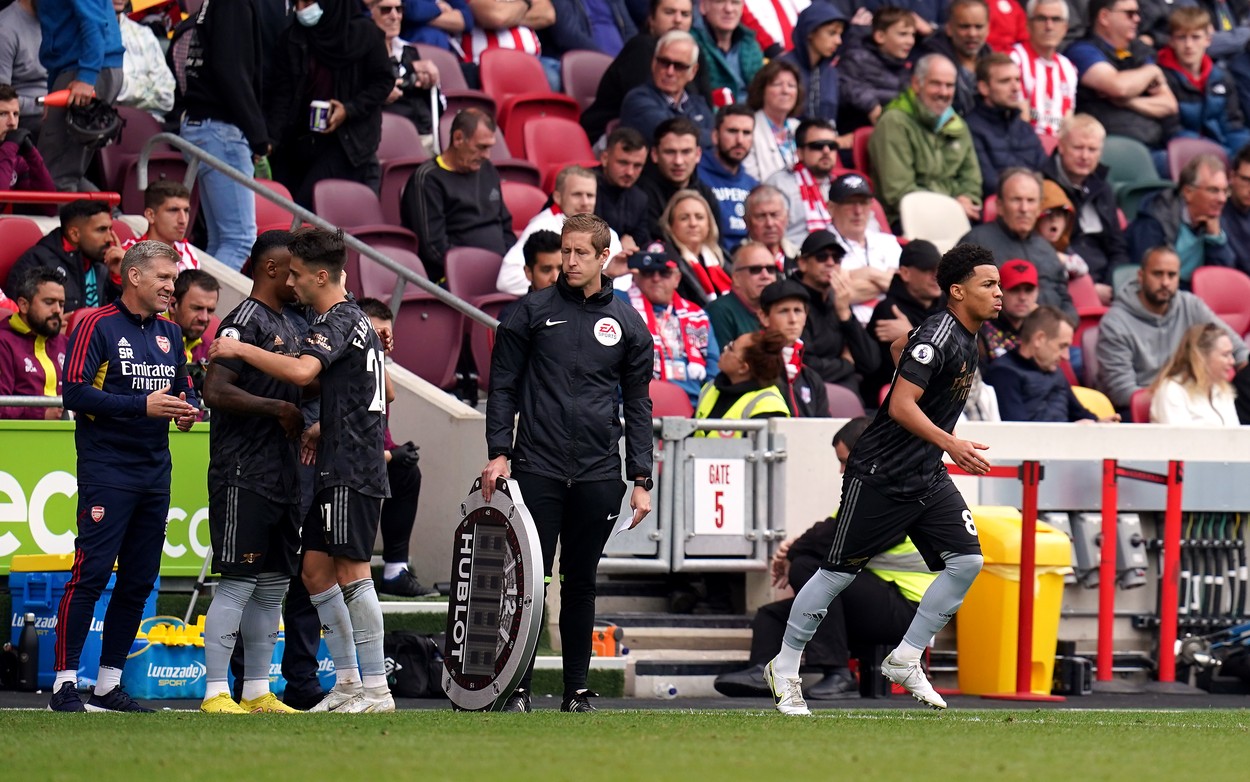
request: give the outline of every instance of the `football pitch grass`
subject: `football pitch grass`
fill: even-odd
[[[622,710],[575,716],[546,710],[524,715],[454,713],[449,710],[403,711],[390,715],[212,716],[191,712],[166,712],[153,715],[68,715],[34,711],[0,711],[0,744],[6,779],[175,782],[181,780],[303,780],[386,782],[404,780],[656,780],[789,782],[793,780],[1083,780],[1244,780],[1250,777],[1250,710],[955,710],[939,713],[917,710],[818,710],[812,719],[788,718],[771,711],[717,710]]]

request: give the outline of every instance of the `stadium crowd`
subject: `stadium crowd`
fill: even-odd
[[[1244,335],[1250,328],[1250,135],[1241,106],[1250,100],[1250,4],[1240,0],[897,0],[852,6],[837,0],[366,0],[122,0],[14,1],[0,12],[0,176],[10,190],[120,190],[125,177],[100,150],[120,133],[132,149],[149,118],[330,220],[367,188],[389,226],[360,226],[382,250],[401,248],[410,268],[456,292],[454,265],[474,248],[491,258],[492,315],[525,292],[551,284],[552,240],[568,215],[593,211],[613,228],[606,272],[655,339],[654,378],[679,388],[671,414],[725,413],[711,398],[736,398],[747,345],[778,345],[782,368],[772,387],[786,409],[763,405],[760,415],[852,417],[877,407],[890,378],[889,344],[945,305],[934,278],[939,253],[960,242],[990,248],[1001,269],[1004,309],[978,336],[983,364],[968,416],[1043,421],[1189,420],[1229,425],[1250,422],[1250,379]],[[59,333],[118,294],[122,251],[139,239],[159,239],[176,248],[180,270],[198,270],[197,248],[238,270],[259,233],[270,228],[249,191],[217,172],[202,167],[194,191],[157,179],[142,196],[148,232],[135,237],[98,201],[62,205],[59,228],[0,257],[1,306],[13,312],[0,326],[0,393],[58,394],[63,356]],[[201,363],[217,326],[210,307],[184,305],[217,289],[197,277],[177,290],[170,317],[183,324],[191,364]],[[1208,368],[1159,378],[1210,353]],[[1186,399],[1172,385],[1209,406],[1185,419]],[[1210,323],[1225,339],[1185,337]],[[17,217],[4,218],[0,235],[12,245]],[[1150,404],[1164,380],[1173,405]],[[387,294],[348,279],[357,296]]]

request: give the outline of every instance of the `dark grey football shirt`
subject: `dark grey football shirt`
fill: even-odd
[[[912,334],[901,356],[896,374],[924,389],[918,401],[919,408],[935,425],[949,433],[953,431],[970,391],[978,364],[978,354],[975,335],[968,331],[951,312],[947,311],[927,318]],[[914,435],[890,417],[888,410],[893,391],[892,389],[874,419],[854,447],[848,461],[847,472],[888,496],[904,499],[921,499],[935,491],[947,477],[941,449]]]
[[[299,502],[298,458],[298,440],[289,440],[278,420],[274,417],[241,415],[217,408],[212,414],[210,430],[210,459],[208,477],[210,493],[224,486],[235,486],[255,492],[277,502],[294,503]],[[230,337],[281,355],[297,356],[305,332],[304,325],[284,313],[275,312],[256,299],[249,298],[224,318],[217,332],[219,336]],[[215,362],[239,376],[234,385],[253,396],[284,400],[299,407],[302,391],[296,386],[276,379],[238,359],[219,359]]]
[[[321,402],[321,434],[316,465],[315,488],[318,492],[326,487],[346,486],[365,495],[381,498],[390,496],[384,453],[385,412],[385,372],[383,347],[368,318],[353,300],[338,302],[324,313],[314,317],[301,346],[300,355],[314,355],[324,366],[320,376]]]

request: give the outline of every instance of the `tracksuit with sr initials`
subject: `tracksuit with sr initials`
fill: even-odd
[[[169,394],[187,393],[187,402],[197,404],[188,377],[180,326],[161,316],[141,317],[129,311],[120,298],[83,318],[70,336],[64,376],[64,406],[77,414],[75,434],[78,487],[78,528],[72,572],[59,607],[56,628],[55,670],[76,670],[96,602],[117,561],[117,580],[105,618],[100,665],[122,669],[141,620],[143,607],[158,574],[170,501],[171,461],[168,443],[169,419],[146,417],[146,398],[153,392],[170,386]]]

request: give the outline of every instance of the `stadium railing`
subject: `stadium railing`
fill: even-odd
[[[148,185],[148,164],[154,149],[160,145],[168,144],[191,158],[184,183],[189,189],[193,185],[201,165],[207,165],[264,199],[277,205],[293,214],[292,229],[304,222],[333,232],[339,230],[339,226],[334,225],[309,210],[256,182],[253,178],[177,135],[166,133],[160,133],[148,139],[143,146],[137,166],[138,186],[141,191]],[[397,278],[390,305],[393,312],[399,312],[406,287],[412,285],[492,330],[498,326],[497,320],[390,258],[385,254],[345,232],[344,241],[349,249],[395,273]]]

